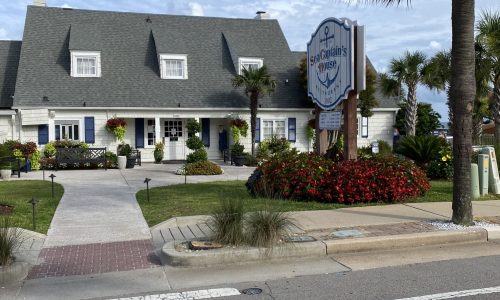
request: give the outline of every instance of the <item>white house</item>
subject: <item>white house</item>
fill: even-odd
[[[187,118],[197,118],[202,125],[201,137],[207,148],[209,159],[221,159],[220,132],[229,132],[229,120],[237,116],[249,120],[249,101],[242,91],[231,86],[231,79],[244,67],[259,67],[265,64],[278,83],[275,92],[262,98],[259,105],[257,131],[258,142],[272,135],[286,137],[300,151],[313,150],[306,134],[307,121],[312,118],[312,103],[305,98],[299,83],[299,53],[291,51],[278,22],[263,14],[254,19],[239,19],[95,11],[28,5],[23,41],[0,41],[0,123],[0,139],[17,139],[36,142],[41,146],[52,140],[65,139],[81,140],[96,147],[105,147],[114,152],[118,143],[113,135],[105,130],[106,121],[114,116],[124,118],[128,122],[125,142],[142,151],[143,160],[152,162],[154,143],[165,141],[165,160],[183,160],[187,152],[185,145]],[[383,98],[373,117],[359,120],[359,145],[364,145],[382,138],[392,144],[392,134],[397,106],[392,99]],[[241,142],[250,150],[250,134]]]

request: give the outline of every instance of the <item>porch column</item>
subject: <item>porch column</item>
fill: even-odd
[[[163,141],[163,138],[159,135],[161,135],[161,124],[160,117],[155,117],[155,143],[159,143]]]

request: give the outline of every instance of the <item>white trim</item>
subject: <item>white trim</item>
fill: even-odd
[[[155,148],[156,140],[157,140],[156,135],[157,127],[156,118],[143,118],[144,122],[144,149],[153,149]],[[151,120],[155,122],[154,127],[154,136],[153,145],[148,145],[148,120]]]
[[[263,125],[265,121],[272,121],[273,123],[273,135],[276,135],[274,134],[275,122],[278,121],[284,121],[285,132],[283,133],[285,134],[284,138],[288,140],[288,118],[278,117],[272,118],[274,117],[270,117],[268,118],[261,118],[260,121],[260,132],[261,142],[266,139],[264,135],[264,129]]]
[[[187,56],[187,54],[160,54],[159,57],[159,62],[161,70],[161,78],[164,79],[188,79]],[[166,74],[166,70],[165,61],[168,60],[182,60],[183,75],[181,76],[167,76]]]
[[[84,117],[82,118],[68,118],[60,117],[62,118],[58,118],[52,119],[53,123],[52,122],[53,127],[53,131],[54,135],[52,140],[56,140],[55,131],[55,126],[61,124],[55,124],[58,122],[67,121],[78,122],[78,135],[79,135],[77,140],[73,139],[71,140],[80,141],[85,141],[84,130],[84,124]],[[50,136],[50,126],[49,129],[49,141],[51,141]],[[60,140],[63,140],[63,137],[59,136]]]
[[[71,55],[71,76],[74,77],[88,77],[92,78],[97,77],[101,77],[101,55],[100,51],[70,51]],[[77,71],[77,59],[79,59],[80,58],[87,58],[92,59],[92,58],[96,60],[96,73],[95,75],[83,74],[78,74]]]
[[[189,112],[194,111],[216,111],[231,112],[250,111],[250,108],[234,107],[222,108],[218,107],[212,108],[201,107],[197,108],[172,108],[150,107],[16,107],[15,109],[23,110],[28,109],[46,108],[50,110],[65,110],[69,111],[74,110],[86,110],[84,111],[95,110],[124,111],[173,111],[180,112],[185,111]],[[285,111],[290,112],[311,112],[314,108],[259,108],[259,112],[272,112],[277,111],[281,112]]]
[[[241,75],[243,68],[243,64],[258,64],[258,65],[260,69],[263,65],[263,58],[247,57],[241,57],[238,59],[238,63],[239,75]]]
[[[0,108],[0,116],[16,115],[14,114],[16,114],[15,110],[1,110]]]
[[[372,108],[372,111],[375,112],[395,112],[399,111],[400,108]],[[358,112],[362,111],[358,108],[357,111]]]

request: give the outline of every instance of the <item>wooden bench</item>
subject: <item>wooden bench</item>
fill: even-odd
[[[56,148],[56,162],[55,167],[57,171],[60,164],[94,164],[98,165],[102,163],[105,170],[107,170],[107,163],[105,154],[106,152],[106,148],[82,148],[80,147],[76,148]]]
[[[0,162],[4,162],[6,161],[10,163],[12,165],[13,162],[16,163],[17,167],[17,170],[12,170],[15,171],[17,173],[18,177],[19,178],[20,178],[21,168],[21,162],[20,158],[16,157],[1,157],[0,160]],[[26,174],[27,172],[27,167],[25,172]]]

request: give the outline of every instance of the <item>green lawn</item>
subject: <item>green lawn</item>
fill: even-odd
[[[37,227],[35,231],[46,234],[57,206],[64,192],[63,188],[60,184],[54,183],[54,202],[51,198],[51,184],[49,181],[33,180],[27,181],[0,181],[0,204],[14,206],[14,212],[11,216],[12,221],[16,226],[32,230],[32,204],[27,202],[34,197],[40,201],[36,205],[36,223]]]
[[[148,203],[146,199],[146,190],[139,191],[137,194],[137,200],[150,227],[173,217],[182,216],[210,214],[214,208],[218,205],[221,198],[242,199],[249,210],[257,210],[267,205],[272,207],[276,207],[286,211],[315,210],[333,209],[337,208],[358,206],[377,205],[377,203],[351,205],[316,203],[318,202],[301,202],[285,200],[254,199],[248,194],[244,185],[246,181],[226,181],[222,182],[216,182],[181,185],[154,188],[150,189],[150,202]],[[424,202],[451,201],[452,197],[452,183],[447,181],[432,181],[431,184],[433,188],[423,197],[411,199],[407,202]],[[496,199],[500,198],[494,195],[490,195],[484,198],[485,200]]]

